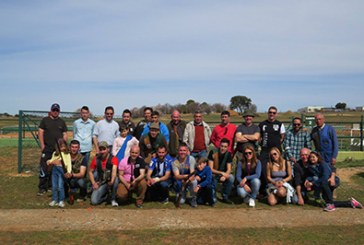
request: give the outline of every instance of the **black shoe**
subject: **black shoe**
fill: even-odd
[[[222,202],[228,204],[234,204],[233,201],[229,200],[231,199],[225,198],[227,199],[222,199]]]

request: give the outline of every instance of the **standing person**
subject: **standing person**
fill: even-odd
[[[312,148],[311,137],[309,132],[305,129],[303,129],[302,121],[299,117],[295,117],[292,122],[292,124],[293,128],[291,130],[287,131],[284,142],[284,146],[285,150],[286,158],[291,161],[292,164],[296,163],[300,158],[300,151],[302,148],[306,148],[310,149]]]
[[[164,123],[159,121],[159,112],[157,111],[153,111],[151,115],[152,121],[148,123],[147,124],[144,128],[143,133],[142,131],[142,136],[148,134],[149,132],[151,123],[157,123],[159,126],[160,133],[163,135],[167,142],[168,144],[169,140],[169,131],[167,127]]]
[[[40,123],[38,130],[38,136],[40,144],[41,149],[40,168],[39,178],[38,191],[37,195],[40,196],[47,192],[47,190],[51,188],[52,184],[51,177],[51,169],[47,165],[47,160],[51,159],[53,152],[56,150],[55,145],[57,139],[62,138],[67,142],[67,127],[64,121],[59,116],[60,112],[60,108],[59,104],[55,103],[51,105],[51,109],[48,116],[43,118]]]
[[[133,121],[132,120],[132,114],[130,110],[129,109],[125,109],[122,114],[122,120],[119,124],[119,126],[124,126],[128,128],[129,130],[129,134],[133,135],[134,133],[135,127],[136,127]]]
[[[102,141],[98,143],[99,155],[95,156],[90,165],[90,169],[88,172],[90,180],[93,190],[91,197],[91,205],[97,205],[107,200],[109,195],[109,189],[112,189],[111,204],[113,207],[117,207],[119,205],[116,201],[116,192],[118,184],[117,171],[118,163],[118,159],[112,155],[109,151],[109,145],[106,141]]]
[[[103,119],[96,123],[93,134],[93,141],[96,149],[96,153],[97,155],[100,151],[98,147],[98,143],[102,141],[106,142],[108,145],[110,154],[112,150],[112,146],[115,139],[119,134],[119,126],[117,122],[113,120],[114,112],[114,108],[111,106],[107,106],[105,109],[104,115],[104,119]]]
[[[56,150],[52,153],[52,158],[47,161],[47,165],[53,165],[52,170],[52,200],[49,204],[50,207],[57,206],[63,208],[65,205],[64,201],[65,197],[64,180],[64,173],[70,174],[72,166],[71,165],[71,159],[68,147],[67,142],[60,138],[55,145],[57,145]]]
[[[210,141],[211,134],[211,130],[209,125],[203,121],[202,113],[200,111],[196,111],[194,114],[194,120],[188,123],[186,126],[184,134],[183,140],[187,145],[188,146],[192,156],[196,158],[197,159],[203,157],[207,158],[207,152]]]
[[[73,126],[73,136],[74,140],[77,140],[80,144],[80,152],[84,157],[87,163],[89,162],[90,157],[90,153],[92,150],[92,140],[95,123],[94,121],[90,119],[90,112],[88,107],[87,106],[83,106],[80,112],[81,118],[78,119],[74,121]]]
[[[281,154],[282,148],[281,146],[285,136],[285,129],[284,124],[276,119],[278,110],[275,106],[270,106],[268,110],[268,119],[260,123],[259,125],[261,137],[261,145],[260,160],[262,164],[262,170],[261,181],[262,183],[260,192],[265,194],[264,189],[266,185],[267,181],[267,172],[266,174],[267,167],[267,163],[270,157],[269,154],[270,150],[274,147],[278,149]]]
[[[170,139],[169,143],[169,147],[168,151],[171,157],[176,157],[178,152],[178,148],[179,146],[183,141],[183,137],[186,126],[186,122],[183,120],[181,120],[181,116],[179,111],[178,110],[174,110],[171,115],[171,120],[167,125],[169,132]]]
[[[261,162],[257,158],[255,150],[253,145],[248,144],[244,147],[243,154],[244,155],[243,160],[238,162],[237,168],[237,172],[236,176],[238,184],[237,188],[237,192],[239,197],[243,198],[244,202],[249,204],[250,207],[255,207],[255,201],[257,197],[260,187],[261,183],[260,179],[261,171]]]
[[[129,129],[126,125],[122,124],[120,124],[119,131],[120,131],[120,135],[114,140],[112,150],[112,154],[117,157],[119,162],[124,158],[129,156],[130,154],[130,150],[132,145],[138,145],[139,141],[133,136],[129,133]]]
[[[324,115],[318,112],[315,116],[316,127],[312,128],[311,137],[314,143],[316,151],[318,151],[322,157],[324,161],[334,166],[336,164],[336,160],[338,155],[338,141],[335,129],[330,125],[326,124]]]
[[[190,194],[192,198],[190,203],[193,208],[197,206],[196,194],[195,189],[197,185],[197,180],[190,176],[194,173],[195,169],[196,162],[193,156],[188,155],[188,147],[186,143],[181,143],[179,147],[178,154],[176,158],[172,164],[172,168],[174,180],[175,180],[174,185],[175,192],[177,193],[176,200],[178,201],[180,195],[181,195],[180,204],[184,204],[186,199],[187,189],[190,189]],[[190,178],[190,180],[186,189],[181,194],[182,187]]]
[[[230,112],[228,111],[222,111],[220,116],[221,120],[221,123],[214,128],[211,135],[210,140],[210,142],[216,147],[214,148],[219,148],[220,146],[220,141],[224,138],[228,139],[230,143],[228,151],[232,154],[233,154],[234,140],[235,133],[237,128],[236,125],[235,125],[230,122]]]
[[[272,147],[269,153],[270,158],[266,167],[268,186],[267,184],[268,204],[272,206],[276,204],[284,199],[284,203],[290,203],[294,201],[294,190],[290,183],[292,179],[292,169],[291,165],[289,161],[285,161],[281,153],[277,147]]]
[[[305,201],[306,198],[307,200],[307,192],[306,188],[304,184],[306,179],[309,175],[309,157],[311,150],[307,148],[302,148],[300,151],[300,158],[294,165],[294,182],[293,180],[295,190],[296,190],[298,201],[298,205],[304,205]]]
[[[139,141],[141,137],[145,127],[146,127],[148,123],[152,121],[151,114],[152,116],[153,110],[151,107],[145,107],[144,110],[144,119],[139,122],[136,127],[134,133],[134,137],[136,137]]]
[[[80,148],[80,142],[76,140],[72,140],[70,143],[70,153],[72,168],[72,173],[65,173],[64,175],[66,179],[66,183],[71,190],[69,197],[70,203],[71,205],[74,199],[75,189],[80,188],[78,197],[77,202],[83,202],[86,198],[87,192],[87,188],[85,175],[87,170],[87,165],[88,163],[85,157],[79,152]]]
[[[142,208],[142,206],[147,188],[147,184],[145,178],[145,171],[146,165],[143,158],[140,155],[140,149],[138,145],[133,145],[130,150],[130,156],[125,158],[120,162],[118,167],[119,171],[119,177],[120,183],[118,187],[117,194],[118,197],[121,202],[129,201],[133,191],[137,193],[136,203],[135,204],[137,208]]]
[[[156,153],[159,146],[163,146],[168,147],[168,144],[166,140],[162,134],[160,134],[159,129],[159,124],[157,123],[152,123],[150,126],[150,130],[148,134],[142,136],[139,142],[141,156],[142,156],[147,164],[151,163],[152,158],[156,157]]]
[[[252,122],[255,116],[255,113],[248,109],[244,111],[243,115],[244,121],[242,124],[238,126],[235,135],[235,139],[236,145],[235,154],[233,160],[233,171],[235,170],[235,166],[244,158],[244,153],[243,151],[245,147],[249,145],[253,146],[255,151],[258,157],[258,143],[260,139],[260,128]]]
[[[218,188],[218,183],[222,183],[221,196],[222,194],[222,202],[229,204],[234,204],[229,198],[234,181],[235,177],[231,174],[232,170],[232,159],[231,154],[228,150],[230,145],[230,141],[224,137],[220,142],[219,148],[210,151],[208,157],[208,164],[212,171],[213,175],[214,187],[213,192],[214,190],[214,202],[216,202],[216,191]]]
[[[169,203],[169,188],[171,184],[171,169],[172,159],[168,155],[167,150],[165,146],[159,146],[157,150],[157,157],[153,158],[148,170],[147,177],[147,183],[149,187],[150,195],[153,200],[157,200],[164,204]]]

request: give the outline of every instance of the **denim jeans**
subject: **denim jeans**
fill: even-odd
[[[85,160],[86,160],[87,164],[87,169],[89,169],[89,163],[90,165],[89,161],[90,157],[90,152],[82,152],[81,154],[83,155]]]
[[[246,192],[244,188],[239,186],[237,188],[238,197],[239,196],[244,199],[245,197],[249,197],[253,199],[256,199],[258,193],[261,185],[261,183],[260,179],[256,178],[255,178],[248,182],[247,180],[248,185],[250,182],[250,185],[251,193]]]
[[[203,158],[201,157],[207,158],[207,150],[203,150],[199,152],[191,152],[191,156],[193,156],[196,160],[196,161],[201,158]]]
[[[111,198],[111,200],[115,200],[116,198],[116,193],[119,181],[119,178],[115,178],[115,179],[114,183],[112,187],[110,186],[106,183],[102,184],[98,189],[94,190],[93,191],[91,197],[91,204],[93,205],[97,205],[107,200],[108,196],[108,191],[109,193],[110,188],[112,188],[111,193],[112,193]]]
[[[158,182],[150,186],[148,192],[150,191],[150,198],[153,200],[164,200],[169,197],[169,188],[171,184],[171,179],[167,179],[169,180]]]
[[[53,166],[52,171],[52,200],[57,202],[64,201],[65,197],[64,180],[64,174],[63,167],[61,166]],[[58,194],[59,192],[59,196]]]
[[[233,184],[235,179],[233,175],[231,174],[230,173],[229,179],[224,181],[225,182],[221,182],[222,184],[222,198],[224,199],[228,199],[230,195]],[[220,176],[215,176],[214,179],[215,190],[214,193],[215,195],[213,196],[216,196],[216,192],[217,186],[219,182]],[[214,201],[216,201],[215,198],[217,197],[214,197]]]
[[[181,194],[185,195],[188,189],[190,192],[190,196],[192,197],[196,197],[196,192],[194,192],[194,190],[197,185],[197,180],[193,180],[187,185],[184,193]],[[173,188],[177,194],[181,192],[182,186],[182,181],[180,180],[175,180]]]

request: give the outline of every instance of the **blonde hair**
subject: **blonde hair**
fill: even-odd
[[[269,167],[272,172],[273,164],[274,163],[271,155],[272,151],[276,151],[279,155],[278,162],[277,162],[279,165],[279,169],[280,171],[284,170],[285,164],[284,164],[285,162],[280,151],[277,147],[273,147],[270,149],[269,156]]]

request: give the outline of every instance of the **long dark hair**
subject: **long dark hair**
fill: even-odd
[[[61,147],[63,144],[66,148],[67,149],[63,152],[66,154],[70,153],[69,148],[66,141],[62,138],[59,138],[56,142],[55,148],[56,150],[56,155],[59,156],[60,154]]]

